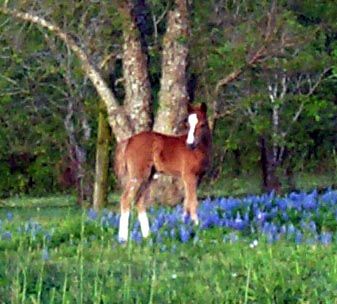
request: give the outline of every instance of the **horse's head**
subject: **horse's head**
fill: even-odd
[[[198,145],[203,144],[207,145],[209,140],[210,134],[207,118],[207,106],[204,102],[199,106],[194,106],[188,105],[188,127],[189,129],[186,141],[187,146],[191,149],[195,149]]]

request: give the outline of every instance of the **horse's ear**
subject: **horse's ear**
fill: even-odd
[[[203,102],[200,106],[200,110],[205,113],[207,113],[207,107],[206,103]]]
[[[188,113],[190,113],[194,112],[194,110],[193,106],[189,103],[187,105],[187,109]]]

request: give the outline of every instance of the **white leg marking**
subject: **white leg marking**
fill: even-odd
[[[119,229],[118,240],[121,242],[126,242],[128,239],[128,232],[129,220],[129,216],[130,212],[128,211],[124,212],[122,212],[121,215],[119,225]]]
[[[193,215],[195,216],[191,216],[191,218],[195,225],[198,226],[199,224],[199,222],[198,215]]]
[[[184,209],[182,216],[182,220],[183,222],[188,215],[188,212],[185,210]]]
[[[140,223],[141,230],[143,237],[143,238],[147,238],[149,236],[150,232],[149,221],[147,215],[145,211],[138,213],[138,219]]]
[[[188,136],[186,142],[188,144],[193,144],[195,139],[194,136],[195,129],[198,122],[197,114],[190,114],[188,117],[188,121],[190,128],[188,134]]]
[[[193,216],[192,214],[191,217],[190,217],[193,223],[197,226],[199,225],[199,219],[197,214]],[[188,216],[188,212],[184,211],[182,215],[182,220],[184,221],[187,216]]]

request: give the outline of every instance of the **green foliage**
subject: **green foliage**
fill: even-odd
[[[334,1],[278,1],[276,10],[271,12],[271,1],[243,1],[196,0],[190,3],[191,33],[189,40],[178,39],[180,43],[189,43],[189,75],[195,80],[195,99],[207,102],[211,106],[215,100],[219,101],[218,114],[228,113],[220,118],[214,131],[214,171],[236,175],[243,172],[256,173],[259,169],[259,136],[264,135],[270,146],[276,145],[287,148],[291,156],[289,162],[298,169],[328,167],[333,160],[331,153],[336,145],[336,97],[337,61],[336,22],[337,10]],[[93,172],[95,145],[97,106],[97,94],[85,78],[80,63],[59,40],[36,26],[20,23],[0,14],[0,197],[26,193],[37,195],[61,190],[57,182],[57,171],[55,167],[65,153],[69,138],[64,127],[64,123],[69,97],[82,102],[92,130],[90,141],[80,143],[88,152],[88,170]],[[118,9],[120,1],[36,1],[24,1],[12,0],[7,5],[22,11],[38,11],[47,19],[54,22],[80,42],[94,64],[98,66],[112,54],[111,60],[101,70],[114,81],[123,75],[121,60],[117,59],[122,50],[124,18]],[[158,93],[160,88],[162,39],[166,29],[166,11],[174,6],[174,1],[149,0],[148,10],[143,17],[147,19],[146,30],[143,34],[148,48],[149,70],[153,94],[154,114],[158,104]],[[268,83],[281,85],[280,78],[284,74],[288,78],[288,87],[284,99],[276,98],[275,103],[271,105],[268,89]],[[10,157],[27,152],[33,159],[22,171],[11,168],[9,161]],[[219,96],[214,96],[215,87],[219,80],[240,69],[244,70],[237,79],[220,90]],[[273,134],[272,119],[273,106],[280,110],[279,134]],[[314,92],[310,94],[310,83],[298,81],[308,79],[315,83],[322,71],[331,68],[324,76]],[[260,48],[267,50],[260,60],[248,67],[247,63]],[[79,138],[83,136],[79,116],[74,118],[75,135]],[[121,83],[115,89],[118,100],[122,99],[125,89]],[[69,88],[64,79],[70,72],[75,87]],[[273,27],[271,38],[267,39],[268,16]],[[296,121],[292,121],[303,102],[303,109]],[[157,20],[155,37],[153,19]]]

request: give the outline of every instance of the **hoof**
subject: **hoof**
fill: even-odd
[[[196,218],[192,218],[192,221],[194,225],[198,226],[199,224],[199,220],[197,216]]]
[[[128,240],[127,238],[119,237],[118,238],[118,243],[124,245],[122,244],[126,244]]]
[[[198,226],[199,224],[199,220],[197,215],[191,216],[186,212],[184,212],[182,216],[182,220],[184,223],[188,223],[190,220],[194,225]]]
[[[143,239],[145,239],[149,238],[149,237],[151,233],[149,232],[147,233],[142,235]]]
[[[182,222],[187,223],[189,221],[190,217],[188,213],[187,212],[183,212],[183,213],[181,217]]]

